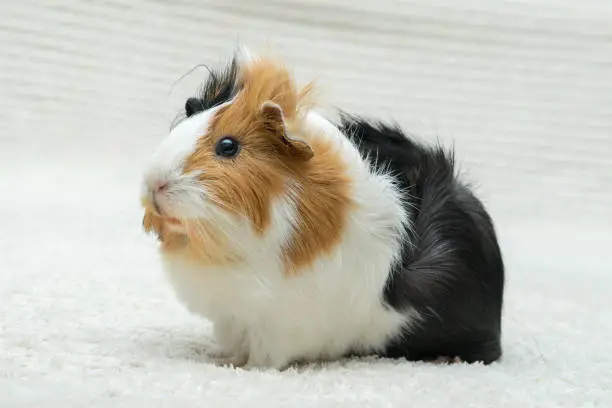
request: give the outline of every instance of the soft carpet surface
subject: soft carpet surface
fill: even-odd
[[[593,231],[574,231],[568,240],[566,230],[546,230],[532,226],[519,227],[503,239],[509,275],[504,331],[505,356],[502,362],[487,367],[476,365],[439,366],[373,359],[367,359],[301,367],[283,372],[261,372],[217,367],[209,363],[203,353],[210,335],[210,325],[190,315],[178,304],[165,281],[154,254],[155,243],[141,233],[135,199],[108,179],[112,176],[101,170],[83,177],[50,170],[51,164],[43,161],[27,171],[37,174],[29,180],[1,177],[1,184],[29,191],[4,197],[0,210],[7,216],[3,223],[0,323],[0,407],[234,407],[305,406],[542,407],[607,407],[612,398],[610,292],[612,281],[609,266],[612,261],[609,249],[610,235],[596,237]],[[80,190],[87,184],[96,183],[98,193],[87,198]],[[58,179],[70,180],[61,186]]]
[[[0,11],[0,179],[0,407],[425,407],[612,407],[612,189],[612,88],[611,7],[605,2],[482,2],[379,1],[340,1],[236,2],[209,1],[168,3],[151,1],[49,2],[2,2]],[[508,275],[504,321],[504,360],[490,366],[464,365],[441,366],[369,358],[295,367],[284,372],[240,370],[213,366],[203,355],[210,337],[210,324],[189,314],[176,300],[160,268],[153,239],[142,232],[138,193],[141,174],[150,152],[165,133],[172,118],[203,75],[201,71],[180,82],[168,95],[172,83],[196,64],[221,62],[237,39],[285,54],[300,78],[318,77],[329,101],[349,109],[392,117],[423,138],[455,143],[462,170],[474,181],[497,222]]]

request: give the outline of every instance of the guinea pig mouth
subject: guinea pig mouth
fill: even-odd
[[[151,199],[143,199],[143,206],[149,211],[156,216],[162,219],[169,224],[178,226],[183,224],[180,219],[166,214],[158,203],[154,197]]]
[[[165,221],[169,223],[170,224],[177,225],[181,225],[181,221],[177,218],[173,217],[164,217]]]
[[[158,200],[154,193],[152,196],[151,203],[155,214],[161,218],[166,222],[170,224],[176,225],[180,225],[181,223],[180,219],[169,215],[167,213],[162,207],[158,201]]]
[[[182,223],[180,219],[166,214],[164,212],[156,203],[155,205],[155,210],[156,214],[166,222],[169,224],[176,225],[181,225]]]

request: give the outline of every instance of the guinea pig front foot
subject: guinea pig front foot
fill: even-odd
[[[215,365],[224,366],[242,367],[246,364],[248,360],[248,356],[233,352],[225,347],[220,346],[217,342],[214,342],[208,346],[205,352],[206,357],[214,363]]]
[[[213,343],[206,348],[205,352],[206,356],[212,359],[222,359],[231,357],[233,354],[228,350],[219,346],[219,345]]]
[[[444,364],[449,364],[447,365],[454,364],[458,364],[464,362],[458,357],[440,356],[430,362],[437,365]]]
[[[263,350],[251,350],[247,363],[242,368],[246,370],[252,370],[256,371],[261,370],[269,370],[282,372],[288,369],[292,366],[292,360],[285,358],[287,356],[263,352]]]
[[[233,351],[226,347],[221,346],[218,342],[213,341],[206,346],[206,351],[203,353],[209,358],[213,360],[228,360],[234,358],[235,355],[239,355],[240,353]]]
[[[209,356],[212,363],[220,367],[224,367],[243,368],[247,366],[248,361],[248,357],[243,355],[223,356]]]

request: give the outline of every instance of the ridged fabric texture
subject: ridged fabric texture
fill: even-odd
[[[496,214],[510,220],[577,217],[612,224],[612,48],[612,2],[530,1],[492,2],[471,0],[458,2],[430,1],[255,1],[67,1],[41,1],[1,2],[0,39],[4,56],[0,60],[0,118],[3,142],[20,143],[18,135],[28,134],[29,144],[60,138],[68,150],[72,138],[106,144],[112,150],[114,141],[129,138],[134,161],[142,160],[154,142],[165,134],[168,123],[207,72],[201,67],[185,77],[171,90],[172,84],[198,64],[214,65],[224,62],[237,44],[247,45],[255,51],[272,53],[286,59],[300,80],[318,79],[322,103],[398,122],[410,132],[426,140],[454,143],[462,171],[475,183]],[[126,151],[117,146],[114,155]],[[51,152],[41,158],[53,160]]]

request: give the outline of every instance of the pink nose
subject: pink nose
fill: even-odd
[[[168,182],[166,181],[161,181],[154,184],[154,189],[153,189],[155,193],[162,193],[166,191],[168,187]]]

